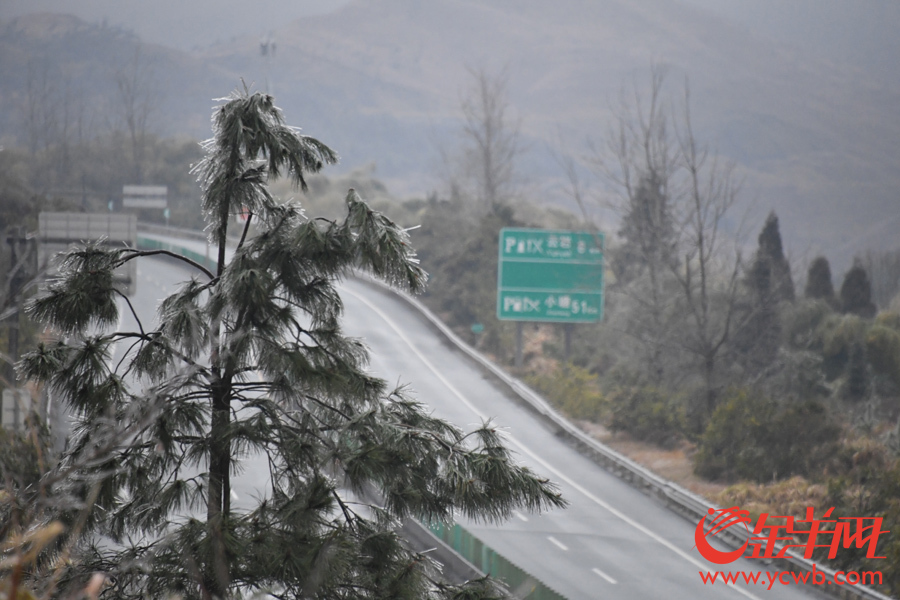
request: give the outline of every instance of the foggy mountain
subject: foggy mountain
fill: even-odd
[[[858,0],[850,3],[845,0],[682,0],[688,3],[702,7],[740,24],[746,28],[789,46],[807,56],[818,56],[862,70],[887,81],[893,86],[900,86],[900,72],[897,68],[897,62],[900,57],[900,38],[897,34],[897,27],[900,22],[900,4],[894,0]]]
[[[669,90],[677,100],[684,78],[689,77],[693,117],[698,137],[738,163],[745,180],[744,197],[757,203],[760,213],[776,208],[789,249],[797,257],[825,251],[840,275],[855,251],[894,247],[900,214],[900,89],[868,72],[774,42],[707,10],[670,0],[652,0],[638,4],[620,0],[562,0],[551,5],[539,0],[445,0],[429,3],[406,0],[356,0],[332,12],[287,22],[271,19],[278,52],[261,57],[258,33],[222,42],[192,53],[144,43],[140,52],[161,92],[155,123],[164,133],[207,137],[211,100],[238,86],[240,77],[274,93],[279,104],[309,132],[339,150],[344,168],[375,162],[378,174],[404,193],[423,193],[435,186],[436,143],[452,143],[468,67],[508,70],[511,100],[530,148],[523,170],[536,186],[560,175],[548,153],[561,131],[572,156],[584,156],[586,137],[601,142],[622,87],[647,85],[651,63],[667,65]],[[48,76],[58,89],[89,100],[90,107],[102,107],[96,128],[115,115],[115,89],[109,74],[123,68],[141,40],[129,32],[109,26],[90,25],[68,16],[24,16],[0,23],[0,103],[7,108],[0,116],[0,137],[22,136],[21,112],[28,86]]]

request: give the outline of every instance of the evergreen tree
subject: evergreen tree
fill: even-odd
[[[793,301],[796,296],[789,263],[784,255],[777,214],[773,210],[769,215],[758,238],[758,248],[756,260],[768,260],[770,264],[771,278],[771,291],[776,302],[785,301]]]
[[[305,189],[304,176],[337,159],[331,148],[286,126],[270,95],[235,93],[214,111],[214,138],[205,143],[206,158],[196,169],[203,187],[203,210],[218,254],[214,272],[181,257],[197,271],[195,277],[162,301],[154,327],[141,323],[137,331],[107,332],[119,319],[112,269],[139,257],[161,252],[91,246],[71,252],[61,267],[61,278],[33,303],[30,313],[56,328],[62,339],[42,346],[23,361],[23,374],[46,385],[81,418],[68,454],[67,492],[79,496],[86,513],[63,512],[59,518],[82,529],[83,554],[67,563],[71,581],[98,571],[109,576],[111,598],[222,598],[268,592],[280,598],[480,598],[497,595],[494,587],[478,581],[461,590],[438,582],[431,561],[404,548],[394,531],[405,516],[450,521],[455,513],[492,521],[508,517],[515,508],[538,510],[565,505],[553,484],[514,464],[498,433],[488,422],[468,435],[429,414],[421,404],[366,372],[367,352],[359,342],[344,336],[340,328],[341,302],[334,283],[352,267],[361,268],[398,287],[419,293],[426,281],[404,230],[366,205],[352,189],[347,195],[347,216],[342,220],[306,219],[296,204],[275,202],[266,182],[284,174]],[[249,509],[231,506],[231,480],[254,454],[268,463],[268,487]],[[229,261],[225,244],[229,223],[235,214],[249,214],[240,244]],[[346,499],[345,488],[364,498],[374,490],[384,503],[364,510]],[[129,349],[121,361],[109,361],[116,342]],[[257,223],[258,235],[247,238],[250,219]]]
[[[627,331],[640,343],[649,380],[656,385],[661,384],[665,376],[664,352],[672,329],[670,313],[667,309],[671,299],[665,285],[671,282],[670,268],[677,263],[677,238],[667,188],[667,181],[652,167],[638,182],[637,186],[629,189],[627,206],[619,233],[623,242],[613,256],[612,264],[618,286],[635,301],[631,305],[632,312],[626,326]]]
[[[836,299],[829,262],[825,256],[818,256],[813,260],[808,270],[807,280],[804,292],[805,297],[811,299],[819,299],[824,300],[833,306],[836,306]]]
[[[623,241],[614,258],[614,267],[618,281],[626,282],[647,271],[658,272],[677,257],[675,228],[668,197],[659,176],[652,172],[641,178],[629,200],[626,213],[623,217],[619,235]]]
[[[734,344],[738,352],[738,359],[752,375],[757,375],[774,361],[777,355],[781,339],[781,327],[777,307],[777,295],[774,290],[773,279],[773,260],[764,254],[757,256],[745,280],[745,285],[749,290],[749,297],[743,308],[746,315],[739,330],[736,332]]]
[[[846,274],[840,290],[840,300],[842,312],[857,315],[864,318],[871,318],[875,316],[877,308],[872,301],[872,295],[871,284],[866,271],[859,260],[855,260],[853,266]]]
[[[748,291],[748,296],[744,309],[746,315],[735,337],[735,344],[740,362],[754,375],[758,374],[776,358],[781,340],[781,327],[778,308],[780,302],[794,301],[794,288],[789,265],[784,255],[777,217],[773,211],[768,217],[758,237],[758,249],[744,280],[745,287]]]

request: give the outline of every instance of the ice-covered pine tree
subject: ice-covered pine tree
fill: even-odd
[[[424,406],[366,372],[367,351],[359,342],[344,336],[340,327],[342,304],[334,284],[352,267],[365,270],[397,287],[421,292],[426,278],[403,230],[365,204],[352,189],[347,196],[347,216],[341,221],[305,218],[297,204],[276,202],[267,190],[267,181],[285,175],[305,189],[304,176],[337,159],[332,149],[286,125],[271,96],[245,91],[233,94],[214,110],[214,137],[204,144],[208,155],[197,168],[210,238],[219,251],[215,273],[192,263],[196,275],[160,304],[157,322],[134,331],[94,333],[117,323],[118,311],[113,269],[148,252],[90,246],[68,255],[60,278],[31,306],[31,314],[59,331],[60,341],[45,344],[23,361],[23,374],[46,385],[81,418],[66,464],[80,465],[67,479],[69,489],[88,507],[83,529],[75,507],[62,516],[80,532],[83,552],[70,562],[67,580],[74,582],[96,571],[107,574],[113,597],[232,598],[265,590],[279,598],[494,598],[498,590],[482,581],[461,589],[441,584],[429,559],[406,550],[393,530],[407,516],[448,521],[457,512],[477,519],[502,520],[514,509],[539,510],[565,505],[553,484],[513,462],[497,431],[488,423],[468,434],[430,415]],[[266,456],[271,483],[253,509],[240,510],[230,504],[231,478],[250,455]],[[259,231],[250,239],[245,235],[229,261],[224,248],[231,218],[247,213]],[[345,499],[345,490],[376,490],[383,504],[363,512]],[[129,349],[124,360],[111,361],[113,343]]]

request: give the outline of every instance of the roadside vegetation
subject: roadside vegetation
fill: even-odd
[[[615,201],[605,200],[620,216],[618,230],[607,233],[608,287],[604,323],[575,327],[566,355],[563,326],[528,324],[525,328],[525,366],[517,373],[573,420],[666,451],[677,447],[690,459],[695,475],[725,488],[712,501],[772,514],[803,516],[808,505],[819,515],[832,506],[836,517],[884,517],[883,530],[900,531],[900,249],[861,255],[835,285],[827,256],[817,256],[806,264],[788,261],[775,211],[762,222],[736,229],[739,186],[730,165],[691,135],[689,105],[670,112],[662,72],[654,70],[649,87],[630,96],[642,105],[624,105],[607,145],[586,158],[595,178],[619,193]],[[560,227],[556,214],[527,205],[525,193],[499,207],[484,203],[476,191],[428,201],[417,215],[424,265],[434,279],[425,301],[472,343],[512,370],[514,324],[495,319],[496,242],[501,226]],[[886,593],[900,591],[900,544],[895,536],[883,536],[878,553],[888,559],[869,561],[857,550],[840,551],[835,567],[884,571]],[[571,195],[590,215],[591,194],[570,163],[563,162]],[[567,228],[592,229],[590,222],[572,217]],[[484,325],[483,333],[471,333],[474,322]]]

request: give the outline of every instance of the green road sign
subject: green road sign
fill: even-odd
[[[548,230],[503,228],[499,238],[498,295],[497,310],[498,318],[505,320],[565,322],[593,322],[602,319],[603,299],[603,235],[598,233]]]

